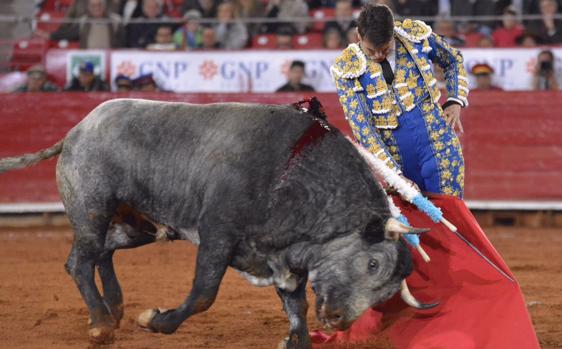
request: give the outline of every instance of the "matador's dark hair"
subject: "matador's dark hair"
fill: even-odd
[[[386,44],[392,39],[394,31],[394,18],[392,12],[388,6],[376,4],[368,4],[363,7],[358,19],[358,31],[361,37],[365,39],[376,47]]]

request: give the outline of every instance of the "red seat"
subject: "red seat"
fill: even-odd
[[[41,10],[46,11],[54,11],[55,9],[55,4],[56,0],[45,0],[41,5]]]
[[[164,11],[167,15],[171,17],[178,18],[183,16],[182,9],[183,3],[184,5],[184,0],[166,0],[162,3],[164,3]]]
[[[47,0],[42,4],[41,9],[44,11],[56,11],[65,12],[69,9],[68,8],[72,6],[74,2],[74,0]]]
[[[37,17],[37,29],[45,31],[49,33],[55,32],[59,28],[61,24],[58,20],[64,18],[65,12],[49,11],[42,11]]]
[[[298,35],[294,37],[293,42],[295,49],[312,49],[323,48],[323,34],[319,33],[310,33],[308,34]]]
[[[27,70],[31,65],[42,63],[47,47],[46,41],[42,39],[37,39],[26,39],[15,41],[10,62],[10,63],[13,70]]]
[[[61,40],[59,41],[55,40],[52,40],[48,41],[48,48],[71,49],[76,49],[80,48],[80,44],[79,41],[73,41]]]
[[[323,32],[325,25],[325,21],[322,20],[323,19],[333,18],[335,16],[335,12],[334,8],[318,8],[320,9],[315,9],[310,11],[309,16],[314,20],[320,20],[322,21],[314,21],[312,28],[312,31],[319,32]]]
[[[251,47],[253,48],[264,49],[271,49],[276,47],[276,35],[274,34],[260,34],[262,35],[257,35],[252,38],[252,43]]]

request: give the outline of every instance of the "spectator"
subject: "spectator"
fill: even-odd
[[[154,42],[148,45],[147,48],[149,50],[172,51],[176,49],[176,45],[173,40],[173,33],[172,26],[168,25],[161,25],[157,30],[155,37]]]
[[[280,27],[277,32],[276,39],[276,48],[279,49],[293,49],[293,42],[294,32],[293,27],[289,26],[283,26],[285,27]]]
[[[288,75],[288,79],[287,83],[282,86],[278,88],[276,92],[293,92],[310,91],[314,91],[313,87],[309,85],[303,84],[302,81],[305,75],[305,63],[298,60],[296,60],[291,63]]]
[[[115,83],[117,90],[117,92],[130,92],[133,88],[132,84],[132,80],[127,76],[123,75],[118,75],[115,79]]]
[[[246,46],[248,42],[248,35],[246,26],[238,20],[234,18],[234,5],[230,2],[227,1],[220,4],[218,8],[218,23],[215,27],[216,36],[219,43],[219,47],[225,49],[240,49]]]
[[[529,32],[525,32],[524,34],[517,39],[517,44],[522,47],[536,47],[539,43],[539,38],[534,35],[534,34]]]
[[[478,47],[483,48],[492,48],[495,46],[492,38],[488,36],[483,36],[478,43]]]
[[[304,0],[270,0],[266,9],[266,16],[269,18],[275,18],[288,21],[297,33],[302,34],[307,30],[308,23],[300,20],[308,18],[308,6]],[[290,25],[287,23],[272,23],[265,26],[265,31],[269,33],[275,33],[280,26]]]
[[[65,13],[64,18],[65,20],[69,20],[69,22],[62,23],[59,29],[61,32],[65,32],[69,31],[74,24],[71,20],[76,20],[84,16],[88,15],[89,0],[74,0],[71,5]],[[110,12],[119,13],[119,5],[116,0],[113,1],[109,0],[109,6],[107,6]],[[49,39],[50,33],[40,30],[36,30],[36,34],[45,39]]]
[[[322,8],[335,8],[337,1],[338,0],[307,0],[306,2],[310,10]],[[354,8],[359,8],[364,5],[367,1],[365,0],[352,0],[352,4]]]
[[[517,38],[523,35],[524,31],[524,27],[517,22],[516,16],[517,14],[513,8],[509,7],[505,9],[502,19],[502,26],[494,31],[492,36],[496,47],[511,47],[516,46]]]
[[[454,22],[445,19],[441,19],[435,22],[434,29],[435,33],[441,35],[445,40],[449,44],[453,46],[460,47],[464,46],[464,41],[458,36]]]
[[[460,30],[461,34],[460,36],[464,42],[464,47],[477,47],[480,41],[484,36],[479,30],[478,23],[474,22],[465,22],[460,25]]]
[[[253,18],[260,18],[265,16],[265,6],[261,0],[234,0],[233,4],[235,8],[235,17],[244,19]],[[258,34],[260,23],[246,23],[247,29],[251,37]]]
[[[142,16],[142,0],[121,0],[119,6],[118,12],[123,19],[123,23],[126,24],[133,18],[138,18]]]
[[[555,61],[553,52],[549,50],[544,50],[539,53],[535,70],[533,76],[533,90],[546,90],[557,91],[559,88],[558,82],[556,76]]]
[[[27,70],[27,79],[26,84],[20,87],[13,92],[56,92],[60,89],[55,85],[47,80],[47,76],[45,68],[41,65],[34,65]]]
[[[191,50],[201,48],[202,44],[202,35],[203,29],[199,22],[201,18],[201,13],[197,10],[193,9],[186,12],[184,16],[186,23],[175,32],[173,38],[174,42],[178,48],[183,49]]]
[[[482,64],[477,64],[472,67],[471,72],[474,77],[475,77],[476,81],[476,86],[473,90],[482,90],[480,91],[488,90],[486,91],[493,90],[503,90],[493,84],[493,76],[494,72],[493,68],[489,65],[485,63],[480,63]]]
[[[438,0],[396,0],[395,3],[395,9],[397,14],[404,17],[433,16],[436,16],[438,13]]]
[[[88,8],[87,13],[79,18],[79,23],[72,23],[68,25],[63,25],[56,31],[49,35],[42,32],[38,32],[39,36],[45,37],[51,40],[59,40],[80,41],[80,48],[96,49],[115,48],[123,46],[124,33],[120,16],[106,10],[105,0],[88,0]],[[98,22],[94,20],[103,20]]]
[[[350,27],[346,34],[346,41],[348,44],[353,43],[357,43],[359,39],[357,29],[357,27],[352,27],[351,29]]]
[[[95,74],[94,69],[94,64],[91,62],[82,62],[79,67],[79,75],[73,78],[69,86],[65,87],[65,91],[82,92],[108,91],[109,89],[107,85],[99,76]]]
[[[537,21],[533,21],[528,25],[528,29],[540,38],[543,43],[548,44],[557,44],[562,43],[562,20],[554,18],[558,11],[558,3],[554,0],[540,0],[540,4],[541,20]]]
[[[396,10],[396,9],[394,5],[394,1],[392,0],[373,0],[369,1],[364,1],[364,3],[368,3],[369,2],[373,4],[385,5],[389,7],[395,14]]]
[[[517,7],[518,13],[523,13],[529,15],[536,14],[540,14],[540,0],[516,0],[515,2],[514,0],[512,5]],[[562,0],[556,0],[557,2],[558,8],[561,8],[562,4]]]
[[[339,31],[335,28],[331,28],[324,33],[323,47],[329,49],[340,49],[344,47],[346,47],[345,46]]]
[[[505,8],[511,4],[511,0],[450,0],[450,8],[452,16],[489,16],[500,15]]]
[[[190,10],[196,10],[201,13],[203,18],[216,18],[217,14],[217,7],[220,2],[219,0],[186,0],[184,4],[182,9],[183,13],[184,13]]]
[[[155,40],[155,36],[158,29],[162,24],[159,20],[165,20],[165,18],[162,14],[162,7],[161,0],[143,0],[142,5],[142,15],[134,20],[138,21],[127,25],[127,47],[136,48],[144,48]],[[145,23],[142,23],[143,20],[149,21]]]
[[[217,40],[216,34],[214,28],[210,27],[205,27],[202,32],[202,44],[201,48],[207,50],[215,49],[219,48],[219,44]]]
[[[140,76],[132,81],[133,89],[137,91],[148,92],[159,92],[160,90],[158,86],[151,73],[147,74],[145,74]]]
[[[353,18],[353,9],[351,0],[339,0],[336,2],[335,13],[335,20],[327,22],[325,26],[325,32],[332,30],[336,30],[339,34],[343,43],[347,39],[346,34],[349,29],[357,26],[356,22]]]

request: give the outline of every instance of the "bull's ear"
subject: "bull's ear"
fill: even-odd
[[[391,217],[387,221],[385,225],[385,238],[391,240],[398,240],[401,234],[408,234],[406,233],[415,234],[424,233],[430,230],[429,229],[423,228],[414,228],[406,225],[402,223],[396,219]]]
[[[378,243],[384,241],[385,237],[384,228],[384,221],[382,217],[376,215],[371,218],[368,223],[365,227],[362,236],[371,243]]]

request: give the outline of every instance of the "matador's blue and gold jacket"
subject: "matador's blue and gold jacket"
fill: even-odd
[[[396,20],[394,30],[396,62],[394,71],[395,77],[392,86],[388,86],[384,78],[381,65],[367,58],[358,44],[350,44],[336,59],[331,71],[341,103],[354,135],[367,149],[387,162],[390,167],[398,169],[399,167],[389,152],[380,136],[381,132],[398,127],[401,114],[409,111],[427,101],[437,103],[441,95],[430,64],[436,63],[444,69],[448,100],[453,100],[465,107],[468,103],[468,81],[466,72],[463,66],[463,58],[458,50],[449,46],[441,37],[433,33],[430,27],[421,21],[407,19],[402,22]]]

